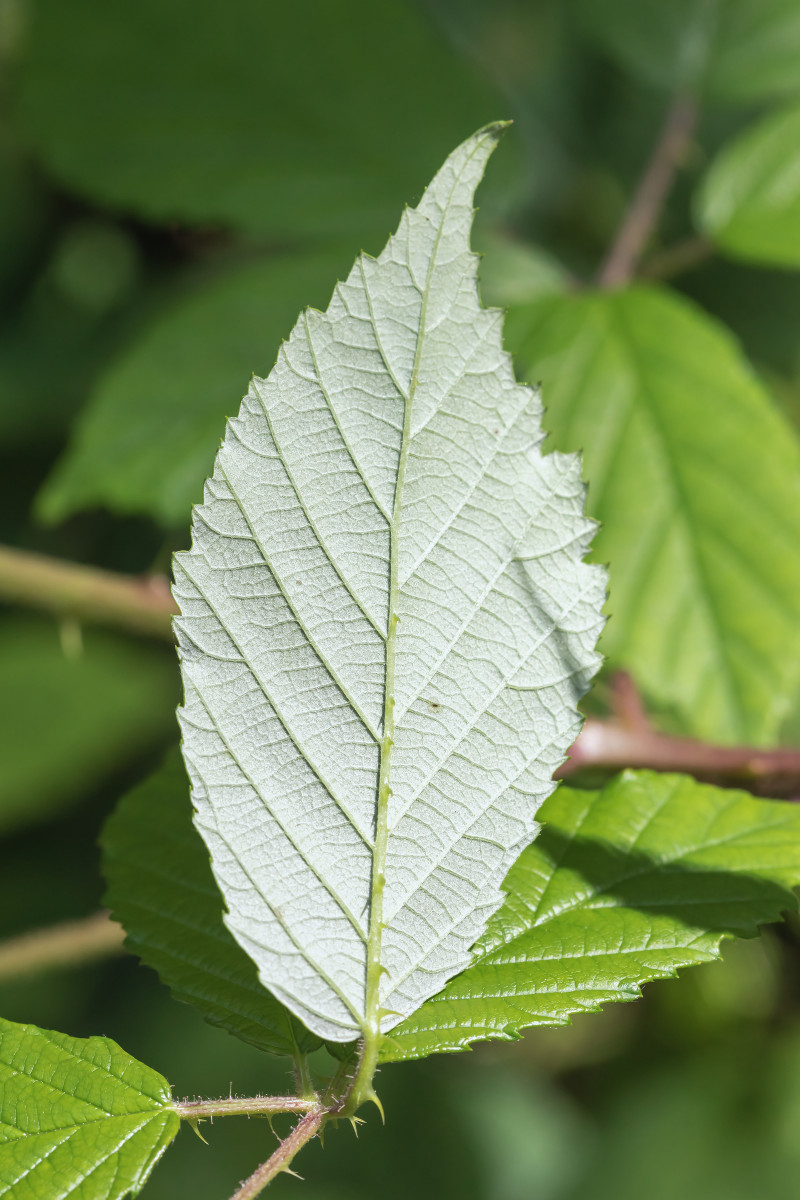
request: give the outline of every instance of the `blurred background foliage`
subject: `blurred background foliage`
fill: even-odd
[[[659,726],[721,743],[793,744],[800,730],[800,0],[318,0],[312,5],[206,0],[0,0],[0,542],[129,574],[167,571],[224,429],[253,373],[266,374],[302,305],[322,306],[360,249],[375,253],[447,153],[478,126],[502,116],[515,119],[480,194],[476,232],[485,301],[508,307],[507,341],[523,378],[544,383],[552,445],[584,449],[591,510],[604,521],[596,555],[612,564],[606,654],[633,674]],[[732,945],[724,961],[650,988],[644,1000],[503,1046],[383,1071],[379,1085],[390,1121],[331,1137],[302,1161],[307,1200],[422,1194],[480,1200],[777,1199],[795,1197],[800,1166],[800,964],[796,922],[755,942]],[[0,928],[4,935],[93,911],[102,895],[95,838],[115,799],[176,741],[177,666],[169,646],[5,609],[0,617]],[[169,1077],[183,1095],[284,1089],[284,1067],[203,1022],[130,958],[0,986],[0,1013],[77,1034],[106,1033]],[[698,117],[633,288],[591,290],[675,95],[694,97]],[[186,1129],[147,1187],[148,1197],[222,1198],[270,1149],[269,1128],[255,1120],[216,1124],[207,1148]],[[302,1186],[279,1179],[276,1196]]]

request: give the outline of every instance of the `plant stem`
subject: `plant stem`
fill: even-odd
[[[570,757],[556,773],[556,778],[563,778],[587,767],[602,768],[611,771],[629,768],[684,772],[700,778],[743,786],[758,785],[761,789],[768,781],[783,794],[800,794],[800,751],[795,749],[763,749],[751,747],[728,747],[662,734],[648,727],[617,719],[606,720],[588,719],[570,751]]]
[[[123,952],[124,930],[105,912],[98,912],[87,918],[61,923],[55,926],[17,936],[0,944],[0,981],[29,976],[55,968],[76,966]]]
[[[641,278],[663,280],[672,278],[698,265],[713,256],[716,248],[708,238],[699,235],[684,239],[649,257],[643,265],[639,273]]]
[[[377,1036],[364,1036],[361,1045],[361,1051],[357,1068],[351,1084],[341,1102],[337,1111],[339,1116],[352,1117],[365,1101],[372,1101],[380,1111],[383,1120],[383,1107],[374,1089],[373,1082],[378,1064],[378,1057],[382,1038],[379,1032]]]
[[[648,163],[642,175],[597,278],[598,286],[608,289],[621,287],[630,281],[648,241],[656,227],[677,170],[682,164],[697,120],[697,111],[694,102],[686,95],[679,95],[673,101]]]
[[[283,1140],[270,1158],[265,1162],[238,1188],[230,1200],[252,1200],[281,1172],[287,1171],[296,1153],[318,1133],[326,1114],[322,1108],[316,1107],[307,1113],[288,1136]]]
[[[171,616],[177,611],[165,577],[128,577],[99,569],[66,562],[7,547],[0,547],[0,600],[42,608],[62,616],[120,626],[132,632],[172,640]]]
[[[181,1118],[191,1121],[210,1118],[240,1115],[255,1116],[268,1116],[280,1113],[303,1113],[321,1111],[317,1099],[292,1096],[256,1096],[241,1098],[224,1098],[207,1101],[185,1101],[177,1102],[172,1106]]]
[[[316,1095],[307,1055],[298,1051],[293,1057],[293,1063],[298,1093],[300,1097],[314,1102]]]

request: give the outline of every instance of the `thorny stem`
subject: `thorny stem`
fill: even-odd
[[[181,1118],[192,1122],[198,1120],[237,1115],[258,1116],[269,1116],[281,1113],[303,1113],[319,1110],[320,1106],[316,1097],[308,1098],[293,1096],[256,1096],[241,1098],[224,1098],[207,1101],[180,1101],[173,1105],[174,1110]]]
[[[293,1057],[293,1063],[298,1093],[298,1095],[308,1100],[314,1100],[316,1094],[307,1055],[298,1051]]]
[[[253,1200],[279,1173],[288,1171],[293,1158],[302,1147],[316,1136],[327,1114],[323,1108],[317,1106],[307,1113],[298,1123],[293,1130],[279,1145],[275,1151],[235,1192],[230,1200]]]
[[[339,1064],[334,1074],[326,1087],[324,1097],[325,1103],[335,1109],[340,1110],[349,1090],[346,1086],[349,1080],[352,1082],[350,1074],[352,1067],[351,1061],[343,1060]],[[352,1079],[356,1078],[353,1074]]]
[[[686,95],[679,95],[674,100],[668,112],[663,128],[617,232],[608,254],[598,274],[597,283],[602,288],[616,288],[628,283],[634,274],[638,262],[657,224],[665,201],[675,176],[685,157],[697,119],[697,111],[694,102]]]

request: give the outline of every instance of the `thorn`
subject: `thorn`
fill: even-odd
[[[351,1124],[356,1138],[358,1138],[358,1125],[365,1123],[362,1119],[352,1115],[347,1118]]]
[[[287,1166],[282,1168],[283,1172],[296,1178],[301,1181],[305,1181],[303,1176],[300,1175],[289,1167]]]
[[[385,1127],[386,1122],[385,1119],[385,1114],[383,1106],[377,1094],[371,1087],[369,1091],[364,1098],[374,1103],[380,1114],[382,1123]]]
[[[194,1118],[188,1117],[187,1121],[197,1136],[204,1144],[209,1145],[208,1141],[202,1135],[199,1128],[199,1118]]]

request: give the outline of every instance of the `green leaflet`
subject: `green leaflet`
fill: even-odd
[[[319,1036],[346,1043],[362,1032],[372,1043],[470,962],[469,949],[502,899],[500,886],[508,868],[536,831],[535,813],[580,725],[576,706],[599,662],[595,650],[604,596],[605,572],[581,562],[594,529],[583,513],[584,492],[576,456],[541,455],[541,408],[537,392],[517,384],[501,339],[502,313],[479,306],[476,259],[469,246],[474,192],[502,127],[488,126],[455,150],[377,260],[361,255],[324,313],[304,312],[267,380],[256,379],[227,432],[194,520],[192,549],[176,556],[174,593],[182,614],[176,622],[186,698],[180,716],[198,826],[206,840],[233,934],[257,964],[260,981]]]
[[[148,513],[170,528],[188,520],[192,502],[201,498],[203,481],[212,465],[224,420],[232,412],[232,401],[253,373],[266,373],[282,336],[286,335],[303,303],[322,303],[339,271],[346,269],[349,256],[331,249],[277,256],[232,270],[177,302],[164,313],[106,375],[92,395],[69,446],[36,499],[39,516],[52,523],[84,508],[101,504],[119,513]]]
[[[382,237],[396,215],[397,197],[417,194],[449,148],[498,109],[496,94],[454,52],[419,6],[407,0],[316,0],[312,14],[301,5],[228,0],[223,28],[217,0],[138,0],[122,12],[96,0],[40,0],[33,9],[19,79],[18,118],[38,156],[60,180],[108,206],[157,221],[234,226],[276,242],[349,236],[351,255],[372,237]]]
[[[800,658],[800,449],[796,435],[778,411],[728,334],[692,304],[661,289],[637,287],[622,292],[553,298],[509,314],[508,340],[526,377],[543,381],[547,402],[546,420],[559,450],[583,449],[591,514],[603,523],[594,547],[598,558],[611,564],[609,619],[603,647],[613,660],[628,667],[655,701],[673,708],[693,734],[715,740],[765,743],[774,739],[796,691]]]
[[[159,1074],[129,1056],[109,1038],[80,1039],[0,1019],[0,1194],[19,1200],[113,1200],[138,1193],[156,1162],[176,1134],[181,1121],[171,1106],[170,1086]]]
[[[179,756],[175,752],[158,772],[125,796],[105,826],[102,837],[104,872],[109,883],[105,901],[127,932],[127,946],[158,973],[177,998],[194,1005],[210,1020],[269,1053],[291,1055],[308,1052],[318,1047],[321,1041],[302,1027],[259,983],[255,966],[222,923],[222,899],[211,872],[208,852],[192,824],[187,779]]]
[[[693,90],[715,101],[750,103],[800,91],[797,63],[800,52],[800,9],[794,0],[604,0],[577,0],[576,10],[586,30],[637,77],[670,91]]]
[[[544,297],[565,292],[569,286],[569,275],[555,257],[537,245],[518,242],[499,234],[483,234],[479,248],[482,256],[479,270],[481,299],[485,305],[507,308],[540,300]]]
[[[705,177],[698,199],[699,222],[722,250],[742,259],[788,267],[800,267],[800,104],[768,115],[755,125],[748,128],[723,149]]]
[[[508,895],[477,947],[475,963],[383,1040],[384,1062],[467,1048],[472,1041],[489,1038],[514,1039],[528,1026],[566,1024],[573,1013],[595,1010],[608,1001],[636,999],[644,982],[674,975],[679,968],[718,958],[724,936],[755,936],[761,923],[777,920],[783,911],[797,906],[791,889],[800,883],[800,809],[792,803],[757,800],[748,795],[707,786],[683,776],[628,771],[596,793],[562,787],[542,807],[543,830],[535,844],[524,851],[504,882]]]
[[[119,513],[147,513],[169,528],[188,519],[192,502],[199,499],[220,440],[220,428],[231,411],[231,401],[251,373],[267,374],[274,350],[304,304],[323,304],[333,281],[347,269],[350,256],[337,249],[280,255],[232,270],[168,308],[104,376],[91,396],[69,444],[36,498],[37,514],[47,522],[59,521],[79,510],[101,505]],[[565,272],[545,252],[497,237],[484,237],[480,267],[481,289],[485,304],[502,306],[523,303],[565,288]]]

